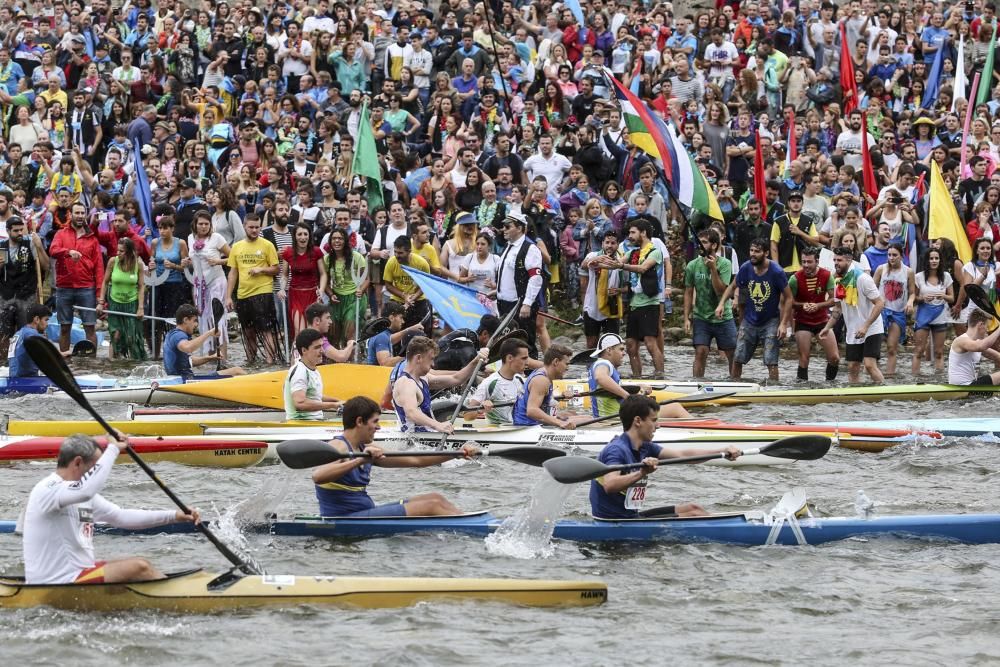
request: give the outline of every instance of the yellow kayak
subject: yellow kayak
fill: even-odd
[[[158,387],[157,392],[183,395],[276,409],[284,409],[284,384],[288,371],[283,370],[243,376]],[[381,366],[346,364],[329,364],[318,367],[323,379],[325,394],[343,401],[358,396],[365,396],[380,402],[388,380],[391,368]]]
[[[247,576],[228,581],[218,575],[197,569],[170,575],[162,580],[141,583],[97,584],[27,585],[18,579],[0,578],[0,608],[30,608],[44,606],[70,610],[112,612],[141,609],[188,613],[200,613],[239,610],[250,607],[331,604],[341,606],[367,608],[394,608],[410,606],[423,601],[460,600],[492,600],[533,607],[568,606],[596,606],[607,600],[607,586],[603,582],[466,578],[403,578],[275,575]]]
[[[294,428],[315,427],[342,429],[342,421],[286,421],[264,422],[235,420],[237,421],[113,421],[109,422],[111,426],[130,436],[158,437],[169,436],[202,436],[207,428],[242,428],[249,432],[261,427],[275,428],[280,427]],[[103,428],[94,421],[11,421],[8,425],[7,435],[13,436],[64,437],[75,434],[80,434],[97,436],[106,434]]]

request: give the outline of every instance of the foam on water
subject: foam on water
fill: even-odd
[[[502,522],[497,531],[485,538],[486,549],[493,554],[523,559],[544,558],[550,557],[554,552],[551,540],[556,521],[562,512],[563,504],[574,486],[558,483],[545,473],[532,490],[528,507],[520,509]]]

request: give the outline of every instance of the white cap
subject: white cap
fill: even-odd
[[[594,351],[591,355],[592,358],[597,358],[606,350],[616,346],[624,344],[623,338],[615,333],[605,333],[599,338],[596,349]]]

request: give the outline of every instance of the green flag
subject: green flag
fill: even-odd
[[[994,22],[994,28],[980,82],[976,100],[976,105],[983,104],[989,99],[992,94],[994,85],[994,79],[993,75],[994,67],[994,54],[996,46],[997,34],[997,26]]]
[[[382,194],[382,177],[375,140],[371,124],[368,107],[366,103],[362,108],[359,120],[357,140],[352,165],[352,173],[366,178],[366,196],[370,210],[384,205]]]

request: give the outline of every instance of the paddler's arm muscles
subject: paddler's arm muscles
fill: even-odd
[[[155,510],[125,509],[97,494],[92,500],[93,513],[95,521],[108,524],[114,527],[131,530],[139,530],[189,520],[195,517],[200,517],[198,510],[193,510],[193,515],[187,515],[180,510]]]
[[[731,446],[719,448],[713,450],[695,449],[661,448],[658,458],[661,460],[685,457],[699,456],[707,454],[727,454],[728,459],[733,460],[742,454],[742,450],[736,447]]]
[[[376,466],[389,468],[400,468],[427,467],[440,464],[456,458],[454,455],[449,456],[431,457],[385,457],[375,462]],[[474,445],[466,444],[461,449],[465,454],[465,459],[480,454],[480,448]]]
[[[645,465],[632,472],[621,472],[617,471],[606,474],[601,478],[600,483],[606,493],[611,494],[615,494],[623,491],[646,477],[655,470],[655,465],[645,466]],[[643,461],[653,458],[649,457]]]
[[[369,462],[368,458],[355,458],[332,462],[319,467],[314,470],[312,474],[312,481],[316,484],[321,484],[335,482],[351,471]]]
[[[600,388],[612,394],[621,398],[628,398],[629,394],[619,384],[615,382],[611,376],[607,366],[602,364],[594,370],[595,379]]]
[[[64,483],[56,494],[55,501],[58,509],[91,500],[103,489],[109,477],[114,463],[120,451],[116,443],[110,441],[95,466],[78,481]]]
[[[407,377],[401,377],[395,383],[392,390],[393,402],[404,410],[407,419],[415,425],[422,426],[440,432],[445,425],[424,414],[420,408],[420,403],[417,397],[418,388],[413,380]]]
[[[565,426],[565,422],[554,417],[545,412],[541,407],[543,401],[552,383],[548,379],[541,376],[537,376],[528,389],[529,393],[525,413],[528,418],[541,423],[561,428]]]
[[[341,401],[323,395],[323,400],[315,400],[307,398],[305,389],[294,391],[291,395],[296,410],[303,411],[332,410],[340,407]]]

